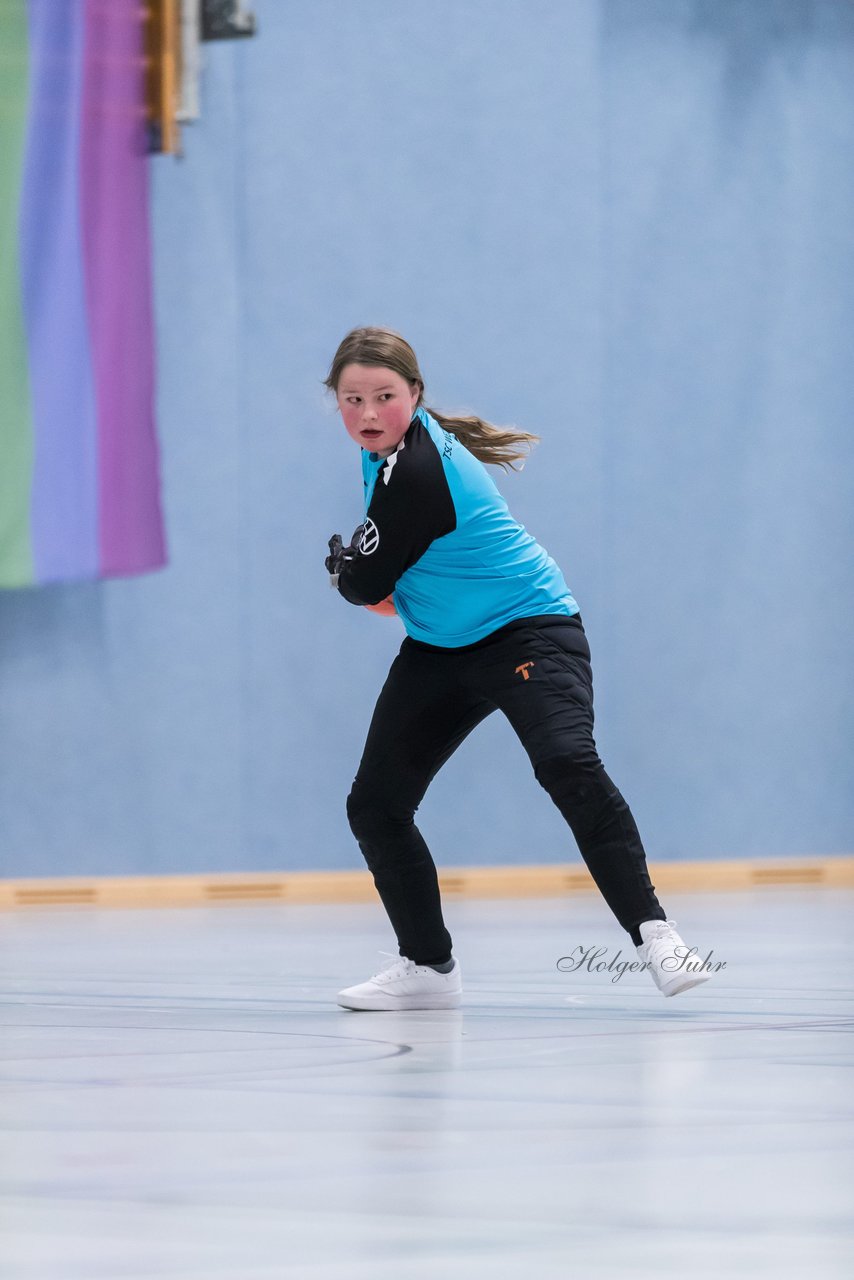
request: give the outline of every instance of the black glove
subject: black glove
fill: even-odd
[[[358,553],[358,549],[364,529],[364,524],[360,524],[353,533],[350,544],[345,548],[341,534],[334,534],[328,543],[330,553],[325,560],[325,566],[330,575],[336,578],[346,564],[355,558]]]

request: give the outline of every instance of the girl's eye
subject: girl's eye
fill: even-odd
[[[389,400],[393,397],[393,393],[384,393],[380,395],[380,399],[384,401]]]

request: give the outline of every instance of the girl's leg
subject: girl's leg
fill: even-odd
[[[565,818],[572,831],[590,873],[616,918],[638,947],[642,942],[639,926],[644,921],[667,918],[657,898],[649,876],[645,853],[635,820],[627,803],[602,766],[580,766],[572,756],[556,756],[535,766],[535,775]]]
[[[416,649],[405,640],[377,701],[359,768],[347,801],[348,818],[398,940],[400,953],[420,965],[438,965],[450,960],[452,941],[443,921],[436,868],[429,850],[414,821],[415,813],[432,778],[476,725],[496,707],[480,694],[464,690],[456,680],[457,658]]]
[[[468,672],[468,682],[483,696],[490,696],[509,719],[534,765],[535,775],[569,824],[590,873],[616,918],[638,946],[641,942],[639,926],[644,920],[667,919],[649,877],[644,848],[630,808],[603,768],[593,737],[593,689],[589,647],[580,621],[518,628],[478,653]]]

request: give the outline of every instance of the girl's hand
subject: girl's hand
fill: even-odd
[[[330,539],[328,544],[330,553],[325,560],[325,566],[330,575],[334,575],[340,573],[346,563],[357,556],[360,542],[364,529],[364,524],[360,524],[354,532],[349,546],[344,547],[341,535],[336,533]]]
[[[364,607],[370,611],[383,616],[398,616],[393,601],[393,597],[390,593],[388,597],[374,605],[365,605]]]

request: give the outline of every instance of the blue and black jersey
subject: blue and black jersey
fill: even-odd
[[[429,645],[454,648],[474,643],[515,619],[544,615],[573,616],[580,611],[556,563],[514,517],[483,464],[451,433],[444,430],[424,408],[419,408],[396,451],[385,459],[362,449],[365,525],[357,556],[341,570],[337,588],[351,604],[376,604],[391,595],[408,636]]]

